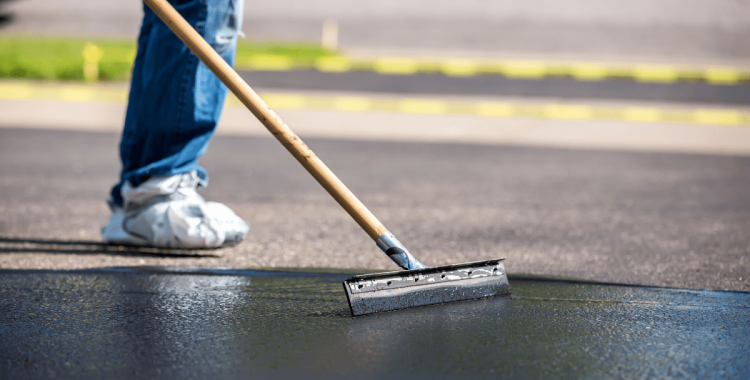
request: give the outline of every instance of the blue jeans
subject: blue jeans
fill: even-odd
[[[213,134],[225,101],[227,89],[218,79],[174,34],[144,3],[144,16],[138,40],[138,48],[134,66],[125,123],[120,144],[120,154],[122,165],[120,181],[112,190],[111,194],[113,203],[122,206],[121,187],[128,180],[135,187],[153,175],[175,175],[197,170],[204,186],[208,179],[207,172],[196,162],[205,152],[209,141]],[[208,41],[227,62],[233,65],[238,35],[241,29],[244,0],[169,0],[179,13]]]

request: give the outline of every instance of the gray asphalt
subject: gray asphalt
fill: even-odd
[[[746,379],[749,375],[750,327],[747,323],[750,294],[662,289],[511,279],[512,296],[432,306],[352,318],[341,285],[344,275],[219,270],[166,272],[156,267],[63,272],[47,271],[0,271],[0,376],[4,378],[157,378],[161,379],[222,378],[344,378],[381,379],[490,378],[600,379],[650,378]]]
[[[538,0],[521,2],[424,0],[404,1],[325,0],[312,2],[297,0],[262,1],[248,0],[245,8],[244,31],[249,38],[259,40],[290,40],[319,42],[323,20],[330,18],[338,21],[340,47],[349,50],[390,50],[408,53],[431,51],[464,55],[513,55],[582,59],[716,63],[748,63],[750,56],[750,26],[747,22],[750,3],[731,0],[641,0],[624,2],[615,0]],[[137,35],[141,14],[141,3],[136,1],[100,0],[19,0],[0,3],[0,11],[5,19],[0,32],[87,36],[116,36],[133,38]]]
[[[750,157],[462,145],[309,140],[308,144],[406,246],[427,265],[440,265],[506,256],[508,273],[536,273],[624,283],[703,289],[750,290]],[[282,267],[395,268],[358,227],[282,147],[274,139],[217,136],[202,161],[212,178],[203,194],[210,200],[225,202],[253,226],[247,240],[234,249],[197,252],[205,256],[184,257],[102,246],[98,230],[109,218],[104,200],[118,173],[117,134],[13,129],[0,129],[0,231],[0,265],[4,268],[75,268],[148,264],[161,265],[251,267]]]

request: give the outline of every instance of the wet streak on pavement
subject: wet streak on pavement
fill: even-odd
[[[502,96],[603,99],[610,100],[661,101],[673,102],[708,103],[746,105],[750,104],[750,85],[727,86],[702,83],[643,83],[623,80],[599,81],[583,81],[571,79],[515,79],[489,75],[482,75],[466,77],[456,77],[432,74],[394,75],[360,72],[331,73],[312,71],[299,70],[295,71],[245,71],[239,73],[251,86],[266,88],[299,90],[361,91],[412,94]]]
[[[513,296],[412,309],[352,319],[340,283],[347,275],[229,270],[171,273],[153,269],[107,269],[69,272],[39,271],[0,271],[0,377],[7,378],[201,378],[213,373],[225,378],[315,377],[402,378],[478,377],[541,378],[631,378],[642,377],[749,378],[750,294],[510,279]]]

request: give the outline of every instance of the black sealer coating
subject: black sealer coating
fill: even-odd
[[[431,379],[438,378],[684,378],[750,379],[750,323],[750,293],[738,293],[520,280],[511,279],[513,296],[410,309],[352,319],[340,283],[349,275],[338,275],[205,270],[193,274],[189,269],[173,273],[151,270],[46,271],[0,271],[0,378],[157,378],[161,380],[197,378],[385,378]]]

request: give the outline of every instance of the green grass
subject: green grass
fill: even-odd
[[[73,80],[82,81],[84,60],[82,52],[87,41],[94,44],[103,52],[98,63],[99,73],[99,80],[106,81],[125,80],[129,77],[136,50],[135,40],[91,40],[71,38],[54,38],[23,36],[0,36],[0,78],[34,79],[41,80]],[[320,57],[337,55],[336,53],[327,51],[316,45],[299,43],[262,43],[240,40],[237,52],[237,59],[246,59],[256,55],[267,55],[282,56],[301,63],[309,63]]]
[[[83,67],[84,61],[82,53],[86,40],[82,39],[69,39],[24,37],[0,38],[0,77],[7,78],[13,78],[47,80],[83,80]],[[135,43],[131,41],[106,40],[108,41],[92,41],[102,50],[102,57],[99,63],[99,79],[104,80],[121,80],[129,77],[135,53]]]
[[[308,64],[321,57],[337,56],[338,53],[326,50],[315,44],[293,43],[261,43],[244,40],[239,40],[236,57],[239,61],[239,59],[251,57],[257,55],[274,55],[283,56],[291,59],[296,62],[304,64]]]

